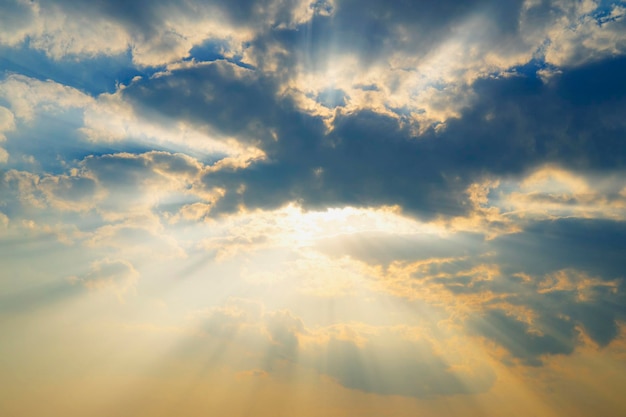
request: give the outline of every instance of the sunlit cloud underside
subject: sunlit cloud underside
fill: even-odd
[[[626,4],[621,1],[568,0],[456,1],[308,0],[87,2],[0,0],[0,383],[0,414],[10,416],[417,416],[624,416],[626,411],[622,388],[626,382],[626,83]]]

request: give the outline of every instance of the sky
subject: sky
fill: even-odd
[[[616,417],[626,415],[626,87],[626,2],[605,0],[135,0],[0,0],[0,411],[3,416],[199,416],[310,417],[451,416]]]

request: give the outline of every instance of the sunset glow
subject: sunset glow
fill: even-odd
[[[626,2],[581,0],[392,1],[388,0],[140,0],[136,1],[0,0],[0,407],[0,416],[124,417],[155,416],[380,417],[450,416],[619,417],[626,415],[626,173]]]

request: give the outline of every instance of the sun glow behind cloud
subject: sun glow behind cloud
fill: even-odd
[[[624,2],[567,1],[391,2],[378,0],[189,2],[85,3],[16,0],[0,3],[0,326],[4,335],[0,349],[1,415],[209,415],[328,416],[431,415],[496,416],[525,412],[540,416],[623,415],[626,407],[618,388],[625,382],[626,321],[623,260],[626,238],[626,183],[624,179]]]

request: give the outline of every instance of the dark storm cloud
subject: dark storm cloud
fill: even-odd
[[[535,74],[479,79],[472,87],[477,99],[459,118],[449,120],[445,129],[437,131],[430,129],[417,138],[399,119],[366,110],[337,114],[332,132],[326,134],[321,118],[298,111],[291,99],[277,95],[275,83],[254,73],[224,62],[188,69],[174,71],[171,75],[141,82],[124,90],[124,95],[138,106],[160,116],[186,119],[257,144],[267,153],[268,159],[246,170],[206,174],[205,183],[223,187],[230,190],[221,204],[223,210],[231,210],[241,203],[251,207],[275,207],[296,199],[306,207],[349,205],[361,206],[400,205],[408,212],[425,217],[458,214],[467,210],[464,192],[471,183],[489,177],[518,176],[544,163],[555,163],[569,169],[600,171],[623,169],[626,156],[626,125],[622,116],[626,106],[626,96],[618,79],[626,70],[626,58],[616,58],[565,72],[545,83]],[[592,92],[584,85],[587,79],[594,87]],[[246,186],[244,193],[234,192],[242,185]]]
[[[148,117],[167,118],[173,120],[187,120],[200,125],[208,125],[224,134],[235,135],[240,141],[259,142],[268,142],[272,140],[270,130],[274,125],[290,122],[286,118],[289,114],[274,97],[277,86],[269,79],[257,76],[254,72],[223,61],[218,61],[211,64],[175,71],[173,75],[144,80],[135,83],[123,91],[124,97],[138,104]]]
[[[626,106],[626,97],[618,92],[625,90],[619,81],[619,74],[626,70],[626,58],[616,58],[568,71],[544,85],[534,76],[522,76],[499,80],[478,80],[473,87],[480,98],[460,119],[450,122],[446,136],[465,139],[455,148],[460,150],[459,158],[472,159],[480,164],[489,159],[490,170],[495,173],[513,173],[538,163],[555,162],[571,169],[587,169],[598,170],[622,168],[626,162],[624,158],[626,147],[623,136],[626,131],[626,124],[620,116]],[[595,88],[589,89],[586,84],[591,84]]]
[[[289,201],[298,200],[308,207],[339,204],[368,205],[397,204],[426,213],[441,209],[445,212],[458,213],[465,184],[457,178],[448,178],[431,157],[428,142],[421,143],[412,138],[408,129],[399,125],[396,119],[367,111],[337,116],[333,133],[326,135],[322,119],[298,111],[289,98],[276,98],[276,85],[245,70],[222,62],[175,72],[172,76],[158,78],[133,85],[124,91],[125,97],[140,103],[151,112],[167,117],[182,118],[198,124],[207,124],[224,134],[233,135],[261,146],[268,154],[268,161],[242,171],[210,174],[206,178],[207,184],[227,187],[229,194],[219,204],[226,210],[232,209],[242,202],[248,206],[277,207]],[[247,191],[241,196],[234,193],[242,183]],[[315,175],[315,169],[321,169],[320,175]]]

